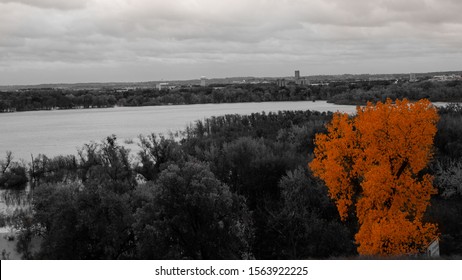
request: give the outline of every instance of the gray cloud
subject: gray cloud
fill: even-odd
[[[73,82],[98,79],[102,81],[188,78],[202,75],[215,76],[250,75],[286,75],[296,68],[307,74],[329,73],[388,72],[447,70],[456,70],[461,59],[462,39],[462,0],[357,0],[353,1],[335,0],[195,0],[150,1],[146,0],[65,0],[0,0],[0,84],[68,81]]]
[[[0,3],[13,4],[19,4],[36,7],[40,8],[66,10],[81,9],[85,8],[86,5],[89,0],[0,0]]]

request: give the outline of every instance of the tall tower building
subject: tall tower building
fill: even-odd
[[[207,78],[204,76],[202,76],[200,80],[200,86],[205,87],[206,86],[206,82]]]
[[[300,71],[299,70],[295,70],[295,80],[299,80],[300,78]]]

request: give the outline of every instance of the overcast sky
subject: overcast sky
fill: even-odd
[[[0,85],[72,82],[143,81],[181,79],[194,79],[204,75],[208,77],[260,76],[290,76],[298,68],[302,75],[356,73],[399,73],[462,70],[462,0],[457,0],[0,0]]]

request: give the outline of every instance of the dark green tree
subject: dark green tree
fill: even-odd
[[[229,187],[218,181],[205,163],[189,161],[179,166],[174,164],[162,171],[156,183],[148,183],[138,188],[138,196],[143,197],[144,202],[135,215],[136,219],[135,227],[137,239],[138,257],[145,259],[238,259],[250,257],[250,245],[252,234],[252,229],[249,215],[243,198],[230,192]]]
[[[348,230],[340,221],[339,216],[334,205],[328,196],[326,187],[319,182],[313,179],[300,167],[294,171],[290,171],[280,180],[279,185],[282,195],[280,210],[271,214],[270,217],[268,235],[272,236],[272,246],[266,247],[269,249],[266,253],[274,258],[281,259],[294,259],[325,258],[351,255],[354,251],[353,239]]]
[[[20,163],[13,160],[12,152],[8,151],[4,160],[0,160],[0,188],[13,189],[23,189],[28,181],[26,169],[24,165]]]

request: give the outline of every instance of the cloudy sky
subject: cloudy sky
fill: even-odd
[[[143,81],[199,78],[203,75],[210,77],[256,76],[289,76],[298,68],[302,75],[355,73],[390,73],[425,72],[447,70],[462,70],[462,0],[457,0],[0,0],[0,85],[72,82]]]

